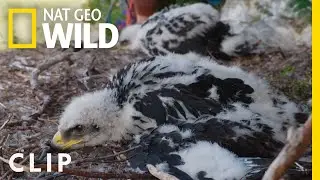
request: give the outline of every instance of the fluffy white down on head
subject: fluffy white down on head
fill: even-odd
[[[98,133],[94,134],[94,138],[92,134],[86,134],[83,141],[87,143],[86,145],[96,145],[104,143],[106,141],[115,141],[120,140],[125,133],[127,127],[131,126],[132,121],[130,121],[130,118],[123,117],[119,108],[115,102],[114,96],[113,92],[108,89],[98,91],[91,93],[87,93],[81,96],[74,98],[71,102],[65,109],[60,119],[58,128],[60,132],[66,131],[67,130],[78,125],[82,125],[86,128],[90,128],[92,124],[98,125],[100,129]]]
[[[129,49],[138,49],[139,47],[138,38],[137,40],[137,35],[140,29],[141,29],[141,25],[139,24],[135,24],[133,25],[127,26],[122,30],[120,34],[119,41],[121,43],[127,41],[129,45]]]
[[[221,147],[217,143],[212,144],[211,142],[200,141],[192,145],[188,148],[178,152],[174,153],[180,155],[184,164],[176,167],[185,172],[194,179],[197,179],[197,173],[203,171],[207,173],[205,177],[212,178],[216,180],[235,179],[240,179],[246,174],[248,169],[245,165],[236,155],[229,151]]]

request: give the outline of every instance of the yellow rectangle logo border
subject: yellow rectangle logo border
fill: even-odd
[[[36,32],[37,12],[36,8],[16,8],[12,9],[8,9],[8,48],[36,48],[37,35]],[[31,44],[16,44],[12,41],[14,41],[13,24],[13,16],[15,13],[26,14],[31,14],[32,20],[31,18],[32,22],[31,27],[32,27],[31,40]]]

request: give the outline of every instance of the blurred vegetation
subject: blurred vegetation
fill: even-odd
[[[121,11],[119,0],[116,0],[110,10],[110,7],[114,1],[112,0],[88,0],[86,4],[83,5],[83,8],[88,8],[92,10],[95,9],[99,9],[101,12],[101,17],[100,21],[96,22],[97,21],[91,21],[90,23],[94,24],[95,23],[99,23],[106,22],[106,21],[109,11],[111,11],[109,15],[110,15],[110,22],[108,22],[116,25],[120,23],[120,21],[124,21],[125,20],[125,16],[124,12]],[[107,39],[111,39],[112,34],[110,30],[107,29],[106,31],[106,35]]]
[[[102,16],[99,22],[105,22],[108,12],[110,6],[113,0],[88,0],[86,4],[82,5],[84,6],[83,8],[95,9],[99,9],[101,11],[102,15]],[[125,19],[125,16],[121,9],[120,10],[119,0],[116,0],[116,1],[113,7],[112,6],[111,19],[111,23],[115,23],[119,20],[121,19]],[[94,23],[94,21],[93,21],[90,23]]]
[[[287,66],[281,71],[281,75],[284,76],[288,76],[293,73],[294,73],[295,69],[295,67],[291,66]]]
[[[311,23],[312,17],[312,4],[311,0],[290,0],[289,7],[293,9],[293,10],[299,18],[301,18]]]

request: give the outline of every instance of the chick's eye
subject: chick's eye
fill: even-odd
[[[77,127],[76,125],[74,129],[77,131],[82,131],[83,130],[83,126],[81,125],[77,125]]]
[[[98,125],[94,124],[92,126],[95,130],[99,130],[100,128]]]

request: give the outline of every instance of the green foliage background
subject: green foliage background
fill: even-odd
[[[302,18],[311,23],[312,17],[312,4],[311,0],[291,0],[289,4],[289,7],[291,7],[298,17]]]
[[[88,0],[88,1],[84,6],[84,8],[97,9],[98,9],[101,11],[102,15],[102,17],[100,21],[105,21],[105,17],[107,16],[108,10],[111,4],[112,0]],[[112,10],[111,17],[111,22],[114,23],[115,23],[117,19],[124,19],[125,17],[122,13],[120,8],[119,5],[119,0],[116,0],[116,4],[114,6]]]

